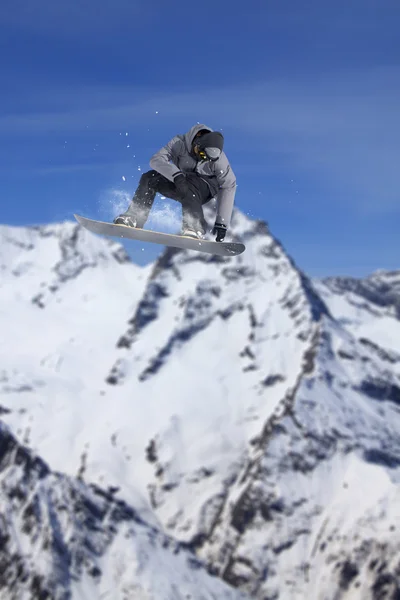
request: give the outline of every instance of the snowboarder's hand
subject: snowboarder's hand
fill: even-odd
[[[188,183],[186,178],[184,174],[180,173],[174,177],[174,182],[179,195],[183,199],[185,198],[188,192]]]
[[[224,239],[226,234],[227,228],[225,224],[215,223],[215,224],[212,230],[212,234],[217,236],[216,237],[216,241],[221,243]]]

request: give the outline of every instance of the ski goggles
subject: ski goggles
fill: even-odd
[[[218,160],[221,155],[221,150],[217,148],[206,148],[202,149],[198,149],[198,155],[200,159],[206,161],[206,160],[213,161],[213,162]]]

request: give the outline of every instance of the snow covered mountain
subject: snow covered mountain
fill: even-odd
[[[187,574],[191,551],[217,579],[198,568],[205,581],[192,598],[222,597],[238,588],[251,599],[395,599],[400,593],[400,413],[400,350],[399,274],[379,273],[364,281],[333,279],[313,282],[302,273],[263,223],[235,211],[231,235],[246,244],[246,252],[238,257],[222,258],[169,248],[154,265],[142,269],[130,263],[119,244],[95,237],[72,223],[26,229],[0,228],[0,326],[2,332],[0,386],[2,418],[21,444],[37,452],[55,474],[53,486],[63,498],[63,481],[108,495],[139,515],[145,532],[151,529],[158,539],[174,540],[182,550],[182,572]],[[167,598],[153,587],[146,597]],[[106,552],[100,570],[114,562]],[[18,543],[31,553],[33,545],[19,539]],[[159,575],[170,582],[168,566]],[[137,585],[137,574],[132,574],[128,585]],[[13,531],[23,531],[17,522]],[[146,551],[136,547],[137,556]]]
[[[161,597],[170,600],[193,598],[240,598],[239,594],[215,577],[211,577],[200,562],[182,545],[145,523],[132,507],[115,498],[113,490],[105,491],[93,485],[87,486],[78,479],[73,479],[59,473],[52,473],[46,463],[19,444],[6,428],[0,425],[0,480],[2,493],[0,499],[1,518],[0,523],[0,598],[26,599],[109,598],[144,599]]]
[[[368,341],[373,342],[387,349],[400,352],[400,271],[389,272],[385,271],[377,271],[367,278],[361,279],[346,277],[327,278],[314,283],[320,294],[329,305],[331,311],[340,324],[346,327],[355,335],[359,335]]]

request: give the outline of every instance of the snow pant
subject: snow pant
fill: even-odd
[[[137,227],[143,228],[147,220],[157,192],[182,204],[182,228],[188,227],[205,233],[207,225],[204,216],[202,205],[208,202],[213,197],[207,184],[200,176],[195,173],[190,173],[186,174],[188,186],[188,192],[184,198],[180,197],[175,184],[153,169],[142,175],[130,205],[124,214],[133,218],[137,223]]]

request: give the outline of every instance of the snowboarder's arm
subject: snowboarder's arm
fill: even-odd
[[[224,153],[223,152],[221,157],[216,164],[216,177],[218,182],[219,188],[217,196],[217,210],[216,223],[219,223],[229,227],[232,214],[236,190],[236,178]]]
[[[179,157],[182,153],[183,141],[177,136],[171,140],[162,148],[151,157],[150,162],[151,168],[164,176],[169,180],[173,182],[176,175],[180,173],[180,172],[177,166]]]

